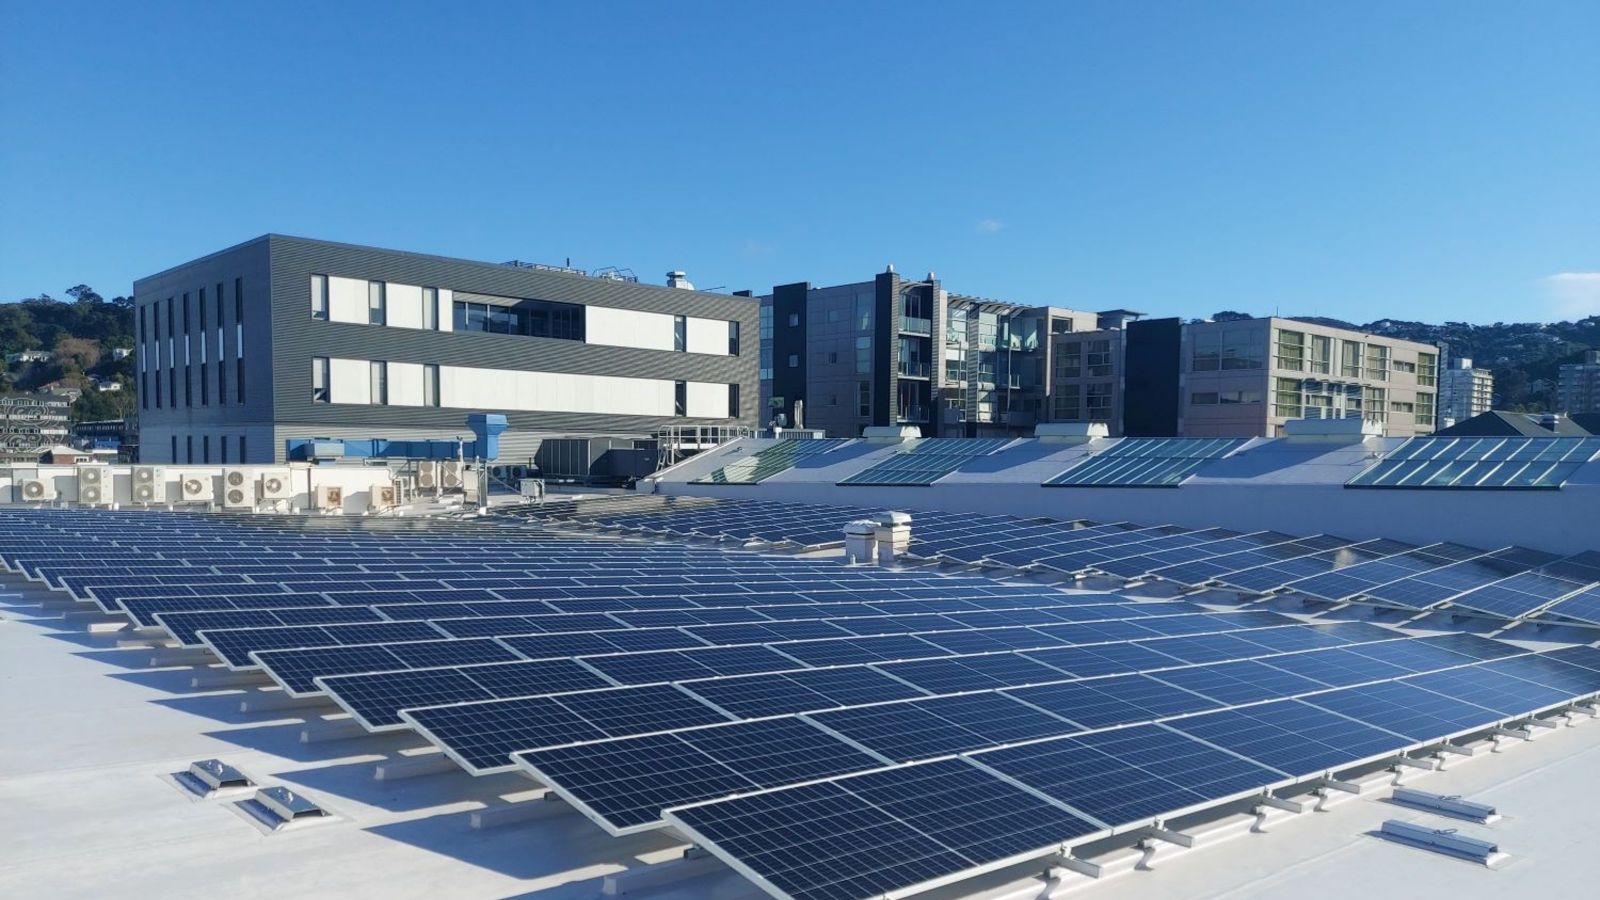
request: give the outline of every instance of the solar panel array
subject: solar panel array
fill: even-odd
[[[231,667],[261,669],[294,695],[326,694],[372,730],[416,729],[473,773],[526,770],[614,834],[676,826],[770,892],[810,900],[911,891],[1057,851],[1062,846],[1451,739],[1600,694],[1600,649],[1580,646],[1540,653],[1463,633],[1420,638],[1367,623],[1316,624],[1265,610],[1211,611],[1183,599],[1143,600],[921,569],[889,570],[700,546],[581,537],[521,518],[469,523],[208,516],[135,511],[0,510],[0,561],[14,570],[215,652]],[[949,515],[916,519],[922,557],[1255,588],[1424,609],[1460,601],[1463,608],[1583,622],[1600,603],[1600,554],[1558,558],[1513,546],[1495,550],[1202,529]],[[861,509],[637,497],[566,509],[568,518],[645,532],[714,536],[799,527],[819,515],[860,518]]]
[[[847,439],[791,439],[781,441],[756,453],[723,466],[692,482],[702,484],[757,484],[779,473],[793,468],[798,462],[828,453],[852,442]]]
[[[994,453],[1013,442],[1010,438],[965,439],[959,438],[928,438],[914,441],[878,462],[839,481],[840,485],[870,486],[929,485],[960,468],[971,460]]]
[[[1175,487],[1210,463],[1233,453],[1250,440],[1241,438],[1167,438],[1151,439],[1123,438],[1101,451],[1093,453],[1078,464],[1044,482],[1048,487]]]
[[[1600,437],[1432,437],[1413,437],[1350,480],[1346,487],[1406,489],[1556,489],[1562,486],[1578,468],[1600,455]]]

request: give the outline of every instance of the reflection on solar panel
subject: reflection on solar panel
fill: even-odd
[[[1122,438],[1105,450],[1093,454],[1075,466],[1043,482],[1047,486],[1074,487],[1175,487],[1209,463],[1232,453],[1250,440],[1241,438]]]
[[[997,451],[1013,441],[1008,438],[976,439],[942,438],[921,439],[873,465],[840,481],[839,485],[928,485],[955,471],[968,461]]]
[[[755,454],[738,460],[715,470],[691,483],[706,484],[757,484],[774,475],[792,468],[799,460],[814,457],[831,451],[849,443],[849,439],[825,439],[803,440],[788,439],[782,441]]]
[[[1346,486],[1354,488],[1457,489],[1557,489],[1580,467],[1600,453],[1600,438],[1558,437],[1413,437],[1349,481]]]
[[[1555,615],[1569,615],[1583,607],[1583,603],[1570,604],[1564,599],[1584,593],[1590,587],[1600,587],[1600,550],[1586,552],[1550,563],[1532,571],[1521,573],[1456,596],[1451,602],[1453,608],[1485,613],[1510,619],[1522,617],[1546,607]],[[1578,621],[1596,621],[1579,614]]]
[[[733,860],[771,892],[801,900],[840,900],[878,896],[894,891],[914,892],[916,887],[976,868],[988,868],[1030,856],[1099,829],[1096,825],[965,760],[954,759],[889,770],[670,811],[669,819],[709,849]]]

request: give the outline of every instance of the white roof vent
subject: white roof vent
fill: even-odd
[[[694,285],[687,279],[685,271],[679,270],[675,270],[667,273],[667,286],[674,289],[695,290]]]

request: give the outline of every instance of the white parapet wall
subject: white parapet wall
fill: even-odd
[[[240,512],[320,512],[358,515],[385,510],[381,489],[395,485],[391,471],[384,466],[282,464],[278,465],[82,465],[13,465],[0,468],[0,505],[147,508],[204,511],[212,509]],[[249,495],[248,506],[227,503],[227,473],[241,473]],[[136,475],[139,485],[159,484],[154,493],[162,499],[154,503],[136,500]],[[319,494],[326,498],[326,488],[336,488],[341,497],[338,509],[320,509],[318,503]],[[93,502],[94,477],[84,470],[98,470],[100,497]],[[24,496],[28,483],[42,483],[37,497]],[[285,491],[271,492],[265,486],[275,479],[284,483]],[[186,482],[194,482],[198,490],[185,497]]]

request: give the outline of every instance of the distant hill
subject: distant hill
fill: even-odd
[[[1363,324],[1317,316],[1287,316],[1294,320],[1448,347],[1448,355],[1472,358],[1476,367],[1490,369],[1495,375],[1495,408],[1511,411],[1540,412],[1553,410],[1560,364],[1580,362],[1584,349],[1600,348],[1600,316],[1592,316],[1575,322],[1539,323],[1496,323],[1488,326],[1449,321],[1441,325],[1394,319],[1383,319]],[[1242,314],[1223,311],[1213,318],[1239,318]]]
[[[114,348],[134,348],[133,298],[120,296],[107,301],[87,285],[77,285],[66,292],[70,300],[56,300],[47,294],[0,305],[0,355],[36,349],[50,353],[50,359],[0,368],[0,392],[29,392],[56,381],[85,391],[71,411],[74,422],[118,418],[134,415],[134,360],[131,354],[120,361],[113,358]],[[99,392],[92,389],[97,379],[122,383],[120,392]]]

